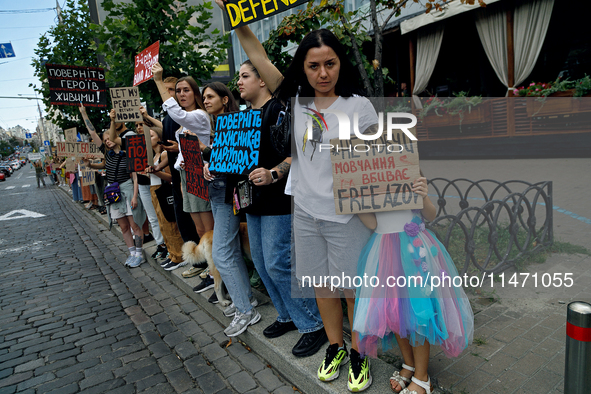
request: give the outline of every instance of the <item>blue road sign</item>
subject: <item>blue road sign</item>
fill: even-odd
[[[46,146],[50,146],[50,141],[46,140],[44,142],[45,147]]]
[[[0,43],[0,58],[4,58],[15,57],[15,54],[11,43]]]
[[[31,139],[32,138],[32,134],[28,133],[26,133],[26,139]]]

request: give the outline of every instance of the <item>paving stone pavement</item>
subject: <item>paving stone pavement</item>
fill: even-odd
[[[220,346],[227,340],[220,325],[198,307],[175,286],[148,264],[132,270],[123,266],[127,250],[121,239],[69,199],[55,185],[40,189],[29,187],[23,192],[22,184],[31,184],[30,180],[22,176],[17,180],[13,175],[11,184],[18,186],[11,190],[0,187],[1,216],[14,210],[25,209],[46,215],[1,221],[0,248],[0,393],[159,393],[293,393],[292,384],[276,374],[265,361],[236,341],[227,348]],[[33,171],[25,167],[19,171],[26,175]]]

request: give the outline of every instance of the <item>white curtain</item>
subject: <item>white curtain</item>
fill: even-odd
[[[443,24],[438,24],[433,27],[430,26],[420,29],[417,34],[417,49],[415,73],[415,83],[413,89],[413,97],[415,97],[415,102],[419,108],[421,107],[417,95],[425,90],[435,67],[438,56],[441,46],[444,30]]]
[[[507,47],[507,30],[506,9],[500,4],[484,9],[480,9],[476,11],[475,22],[478,33],[486,54],[497,76],[504,85],[508,87],[508,70]]]
[[[554,0],[537,0],[527,2],[523,1],[514,11],[515,73],[515,86],[519,85],[529,76],[535,65],[542,47],[547,32],[552,10],[554,4]]]
[[[529,76],[535,65],[542,47],[547,31],[552,11],[554,0],[524,0],[518,2],[515,8],[513,17],[514,29],[514,86],[509,86],[508,76],[506,8],[501,5],[477,11],[475,20],[478,33],[487,56],[500,81],[510,90],[521,83]]]

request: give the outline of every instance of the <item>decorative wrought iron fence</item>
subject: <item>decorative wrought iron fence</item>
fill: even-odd
[[[537,252],[553,243],[553,218],[552,181],[533,183],[516,180],[501,182],[488,179],[476,181],[465,179],[450,180],[442,178],[434,178],[429,181],[431,193],[436,192],[437,197],[433,204],[437,207],[437,218],[427,226],[438,235],[440,240],[451,253],[450,247],[456,249],[455,259],[464,254],[464,260],[455,262],[461,274],[467,273],[471,264],[482,272],[499,272],[513,266],[517,260],[526,254]],[[463,252],[458,248],[463,247]]]

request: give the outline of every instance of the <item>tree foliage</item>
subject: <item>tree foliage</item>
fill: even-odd
[[[41,82],[40,86],[30,84],[41,96],[47,110],[49,119],[63,129],[82,125],[77,107],[72,106],[51,106],[49,88],[45,63],[61,64],[94,67],[99,67],[96,52],[90,47],[93,42],[93,36],[88,27],[90,23],[89,10],[86,0],[67,0],[62,15],[63,23],[50,28],[47,33],[40,37],[32,64],[35,70],[34,74]],[[88,108],[87,111],[90,119],[97,128],[104,126],[108,118],[105,111],[97,108]],[[85,132],[85,127],[80,130]]]
[[[190,75],[198,81],[208,80],[216,67],[227,58],[228,38],[216,29],[210,32],[212,3],[208,2],[193,6],[187,6],[187,0],[136,0],[130,3],[116,3],[112,0],[104,0],[102,6],[109,14],[102,25],[91,25],[99,40],[98,52],[103,54],[107,65],[106,78],[110,86],[131,86],[133,82],[134,63],[135,55],[156,41],[160,41],[160,50],[159,61],[165,71],[165,76],[175,76]],[[140,93],[143,99],[154,106],[161,101],[153,82],[146,82],[140,85]]]

